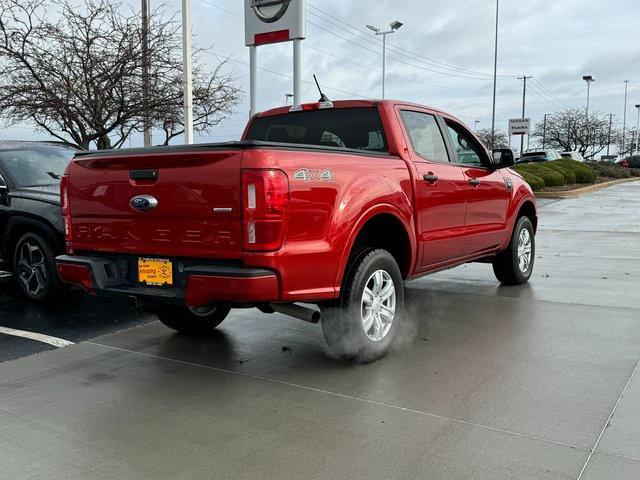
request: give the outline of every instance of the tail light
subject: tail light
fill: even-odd
[[[263,170],[242,170],[243,212],[244,229],[243,236],[243,246],[245,250],[254,251],[272,251],[280,249],[285,238],[289,211],[289,184],[287,175],[281,170],[267,169]]]
[[[68,178],[66,174],[61,177],[60,187],[61,201],[61,207],[64,225],[65,240],[67,252],[69,254],[73,254],[72,239],[72,223],[68,192],[69,188]]]

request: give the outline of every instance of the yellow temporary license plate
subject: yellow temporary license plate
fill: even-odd
[[[138,277],[140,282],[155,286],[173,285],[173,274],[172,261],[165,259],[139,258],[138,263]]]

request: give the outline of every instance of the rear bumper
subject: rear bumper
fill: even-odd
[[[225,265],[190,265],[185,267],[181,262],[176,262],[177,266],[174,273],[174,287],[153,287],[138,283],[127,264],[126,259],[115,257],[73,256],[63,255],[56,258],[57,269],[60,277],[64,282],[80,286],[90,293],[101,295],[115,295],[133,297],[155,301],[161,303],[184,304],[194,307],[206,306],[216,302],[245,303],[252,304],[279,300],[279,286],[277,274],[268,270]]]

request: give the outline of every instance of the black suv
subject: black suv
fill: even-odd
[[[68,163],[78,150],[65,144],[42,142],[16,142],[0,141],[0,255],[6,263],[1,269],[8,269],[14,272],[20,289],[30,300],[41,301],[53,298],[60,287],[61,282],[58,277],[54,260],[57,255],[64,253],[64,229],[60,206],[59,181]]]

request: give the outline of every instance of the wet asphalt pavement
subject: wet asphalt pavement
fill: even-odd
[[[640,479],[640,261],[640,182],[618,186],[580,198],[547,203],[541,211],[535,271],[530,283],[522,287],[498,287],[489,265],[472,264],[413,282],[407,286],[407,303],[417,331],[406,347],[371,365],[349,366],[326,357],[320,328],[279,315],[265,315],[253,310],[233,312],[213,338],[176,336],[149,316],[129,314],[125,302],[97,302],[78,293],[70,307],[57,306],[53,313],[18,301],[7,284],[0,285],[0,325],[43,332],[80,342],[67,348],[49,350],[0,364],[0,478],[109,479],[203,478],[332,479]],[[11,342],[0,334],[0,349]],[[24,354],[17,346],[13,358]]]

